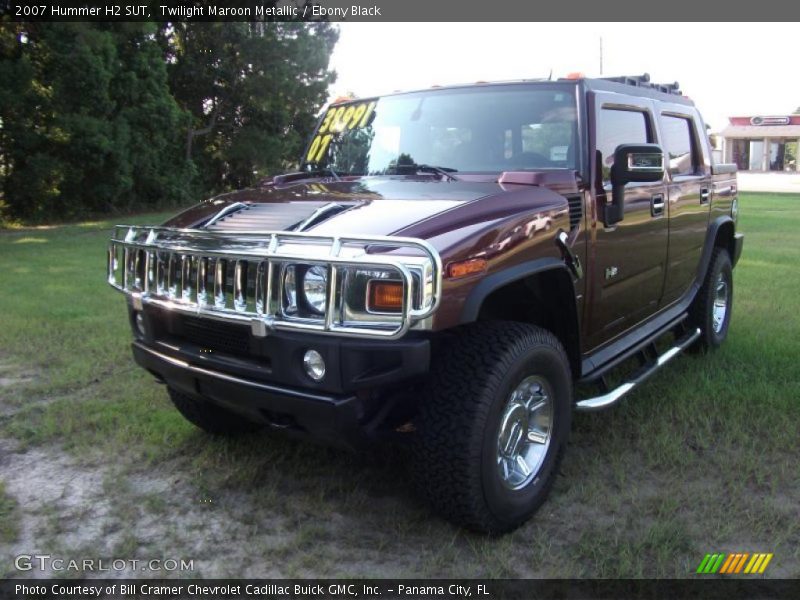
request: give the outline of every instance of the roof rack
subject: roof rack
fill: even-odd
[[[649,74],[645,73],[641,75],[609,77],[604,77],[599,79],[638,87],[642,87],[651,89],[665,93],[678,95],[682,95],[679,82],[667,83],[651,83]]]

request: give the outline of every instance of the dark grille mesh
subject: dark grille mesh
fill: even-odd
[[[583,196],[572,196],[567,198],[569,206],[570,230],[580,225],[583,217]]]
[[[248,327],[214,320],[191,317],[181,317],[178,336],[189,342],[208,349],[223,353],[245,356],[250,356],[250,331]]]

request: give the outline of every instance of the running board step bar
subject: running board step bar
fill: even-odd
[[[652,362],[646,364],[630,379],[613,390],[605,394],[591,398],[581,400],[576,403],[576,409],[580,411],[599,411],[610,407],[616,404],[626,395],[675,357],[681,353],[695,341],[701,335],[701,330],[697,328],[690,331],[675,343],[671,348],[659,356]]]

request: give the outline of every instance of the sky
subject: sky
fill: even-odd
[[[331,99],[351,92],[361,97],[447,84],[545,77],[561,78],[572,72],[582,72],[588,77],[600,76],[600,49],[602,37],[602,76],[650,74],[653,82],[679,82],[684,93],[693,99],[713,131],[720,131],[728,122],[728,116],[791,114],[800,104],[800,24],[791,23],[341,23],[339,41],[330,60],[339,77],[331,87]]]

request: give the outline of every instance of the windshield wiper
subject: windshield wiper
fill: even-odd
[[[281,185],[305,179],[329,176],[338,182],[343,181],[341,175],[350,176],[364,176],[360,173],[350,172],[343,173],[335,171],[329,167],[319,168],[308,168],[304,166],[300,171],[277,175],[272,178],[264,181],[277,185]]]
[[[314,168],[303,171],[305,173],[312,176],[320,174],[329,174],[333,177],[335,181],[341,181],[341,178],[337,172],[333,168],[329,167],[322,167],[318,168]]]
[[[429,172],[437,174],[446,179],[453,181],[457,181],[460,179],[451,173],[457,172],[457,169],[424,164],[413,164],[409,165],[402,165],[402,167],[406,167],[416,169],[416,171]]]

